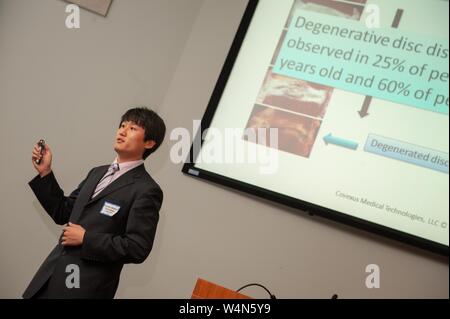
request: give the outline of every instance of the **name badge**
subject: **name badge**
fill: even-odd
[[[109,202],[105,202],[100,212],[100,213],[108,216],[111,217],[117,213],[120,209],[120,206],[113,204]]]

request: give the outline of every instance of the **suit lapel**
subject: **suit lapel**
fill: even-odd
[[[142,175],[143,172],[145,172],[145,168],[144,164],[143,164],[129,171],[122,175],[100,192],[96,197],[91,199],[97,185],[100,180],[106,173],[110,165],[102,166],[95,170],[86,182],[83,192],[79,199],[79,209],[74,210],[71,217],[71,221],[75,223],[79,220],[83,211],[85,210],[85,207],[94,203],[109,194],[121,188],[134,183],[135,179]]]
[[[89,201],[97,185],[100,180],[106,173],[110,165],[105,165],[107,166],[102,166],[94,170],[91,175],[87,180],[84,187],[82,192],[80,192],[79,197],[76,204],[76,209],[73,210],[70,220],[75,223],[78,221],[85,206]]]
[[[143,164],[125,173],[115,180],[104,189],[95,197],[91,199],[91,197],[99,181],[103,176],[106,172],[98,179],[97,179],[94,187],[90,193],[90,196],[86,206],[91,204],[101,199],[111,193],[121,188],[134,183],[135,178],[141,175],[145,168]]]
[[[89,201],[93,194],[97,185],[102,177],[105,175],[108,170],[109,166],[107,165],[101,167],[93,173],[92,177],[87,182],[85,194],[87,195],[86,202],[86,203]]]

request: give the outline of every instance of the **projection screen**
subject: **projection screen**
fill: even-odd
[[[448,90],[448,0],[355,0],[351,1],[303,0],[261,0],[249,2],[193,144],[182,171],[188,175],[208,180],[317,215],[357,227],[448,256],[449,231],[448,227],[449,203],[448,152],[449,147]]]

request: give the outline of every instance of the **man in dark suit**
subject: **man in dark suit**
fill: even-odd
[[[134,108],[127,111],[121,118],[114,146],[117,156],[112,164],[93,168],[75,190],[67,198],[57,182],[51,168],[52,154],[48,144],[41,153],[37,144],[32,151],[32,162],[39,174],[29,184],[41,204],[53,220],[60,225],[66,225],[58,243],[40,267],[23,295],[24,298],[113,298],[117,289],[122,268],[125,263],[142,263],[148,256],[152,248],[163,198],[163,193],[158,185],[145,170],[144,160],[160,146],[164,139],[165,127],[163,120],[154,112],[146,108]]]

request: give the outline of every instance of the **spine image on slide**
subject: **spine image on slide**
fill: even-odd
[[[292,7],[266,75],[247,124],[247,128],[278,128],[278,149],[285,152],[308,158],[316,141],[317,135],[333,92],[333,87],[315,83],[274,73],[272,71],[274,65],[277,60],[288,29],[297,10],[306,10],[339,17],[346,19],[359,20],[364,10],[365,0],[344,1],[318,0],[296,0]],[[314,68],[314,66],[303,65],[303,72],[309,72],[308,68]]]

